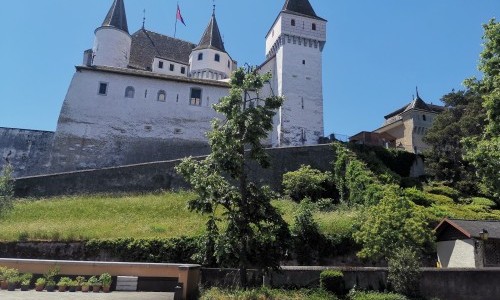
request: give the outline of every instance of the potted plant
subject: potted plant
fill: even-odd
[[[83,281],[81,284],[81,291],[85,293],[89,291],[90,285],[88,281]]]
[[[5,279],[3,280],[7,282],[7,289],[10,291],[14,291],[16,287],[20,280],[19,277],[19,271],[16,269],[8,269],[4,271]]]
[[[92,291],[95,293],[99,293],[101,287],[101,283],[100,283],[98,278],[95,276],[93,276],[89,278],[89,283],[92,287]]]
[[[81,291],[83,282],[85,282],[85,277],[81,276],[77,276],[76,278],[77,286],[77,291]]]
[[[7,289],[8,286],[6,278],[6,274],[4,273],[9,269],[6,267],[0,267],[0,288],[3,289]]]
[[[42,277],[41,277],[37,279],[35,283],[35,290],[39,292],[43,291],[44,288],[46,283],[46,279]]]
[[[72,280],[68,277],[61,277],[58,283],[57,284],[59,292],[65,292],[67,288],[67,287]]]
[[[20,279],[21,285],[21,291],[28,291],[30,287],[32,276],[33,278],[33,274],[29,273],[24,273],[26,274],[21,275]]]
[[[112,276],[108,273],[104,273],[100,275],[99,280],[101,282],[104,294],[105,293],[109,293],[112,281]]]
[[[78,281],[74,280],[71,280],[68,284],[69,292],[76,292],[77,288],[79,285]]]
[[[56,283],[54,279],[54,277],[58,275],[60,271],[59,265],[54,267],[49,269],[45,275],[44,273],[44,276],[46,280],[46,290],[49,292],[53,292],[55,289]]]

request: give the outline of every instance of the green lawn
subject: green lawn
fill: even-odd
[[[187,202],[195,197],[194,193],[188,192],[166,193],[115,196],[105,195],[64,197],[36,200],[17,200],[13,210],[0,220],[0,240],[6,241],[29,240],[57,240],[64,241],[85,240],[93,238],[112,238],[129,237],[140,238],[196,236],[204,232],[207,217],[188,211]],[[319,224],[321,229],[326,233],[349,231],[356,212],[315,213],[315,217]],[[282,214],[284,218],[289,224],[293,223],[293,217],[299,205],[289,200],[277,200],[272,202]]]

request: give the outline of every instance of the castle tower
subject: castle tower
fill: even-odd
[[[236,69],[236,63],[231,58],[225,49],[222,37],[215,16],[215,7],[209,23],[197,47],[192,52],[189,59],[190,67],[190,77],[197,78],[215,80],[220,80],[228,78],[232,72],[232,71]]]
[[[323,114],[322,67],[322,53],[326,40],[326,20],[317,16],[313,8],[308,0],[286,0],[282,10],[266,36],[266,57],[268,62],[275,61],[272,66],[265,71],[272,71],[274,78],[275,92],[285,97],[285,101],[275,120],[275,131],[273,139],[273,146],[290,146],[313,145],[318,143],[318,139],[324,135]]]
[[[132,40],[128,30],[125,8],[123,0],[114,0],[114,2],[101,26],[95,30],[95,40],[92,52],[91,65],[106,66],[122,68],[127,68],[129,63],[131,44]]]

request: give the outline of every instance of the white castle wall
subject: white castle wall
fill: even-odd
[[[217,116],[211,105],[227,94],[228,86],[223,84],[215,85],[198,80],[175,81],[162,76],[150,77],[141,77],[104,71],[97,71],[87,68],[80,68],[74,75],[61,111],[55,136],[54,149],[51,160],[52,170],[70,170],[77,163],[77,169],[82,169],[183,157],[179,154],[189,153],[189,149],[183,149],[183,145],[193,145],[194,156],[206,143],[205,133],[210,129],[210,121]],[[190,96],[191,88],[202,88],[202,99],[201,106],[190,105]],[[99,83],[108,83],[108,95],[98,95]],[[134,98],[125,98],[125,89],[130,86],[135,88]],[[158,101],[158,94],[161,90],[166,92],[166,101]]]
[[[122,68],[127,68],[129,63],[131,44],[131,36],[126,32],[110,27],[101,27],[95,30],[95,39],[93,49],[93,65],[117,67]]]

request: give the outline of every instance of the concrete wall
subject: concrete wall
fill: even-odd
[[[14,176],[18,177],[30,175],[43,174],[47,172],[46,165],[48,163],[50,150],[53,140],[54,132],[32,130],[28,130],[12,128],[0,128],[0,171],[8,160],[14,168]]]
[[[92,170],[19,178],[15,182],[16,195],[20,197],[40,197],[89,193],[134,192],[189,188],[183,180],[175,171],[175,166],[181,161],[175,160],[171,161],[158,162]],[[282,175],[287,172],[297,170],[303,164],[325,171],[331,168],[330,163],[333,159],[333,153],[330,145],[317,145],[319,146],[298,147],[267,149],[271,159],[272,168],[264,170],[254,165],[249,166],[251,179],[263,184],[268,184],[276,190],[281,190]]]
[[[500,299],[500,268],[474,269],[447,269],[423,268],[420,283],[420,290],[423,297],[430,298],[436,297],[441,300],[487,300]],[[322,271],[328,269],[339,269],[343,271],[346,288],[351,290],[354,286],[358,289],[378,290],[382,291],[388,287],[386,268],[347,268],[325,267],[284,267],[281,273],[274,273],[267,282],[273,287],[319,287],[319,278]],[[236,285],[239,277],[237,270],[231,269],[202,269],[201,281],[202,286],[220,286],[224,287]],[[254,271],[249,271],[252,284],[259,285],[262,281]]]

